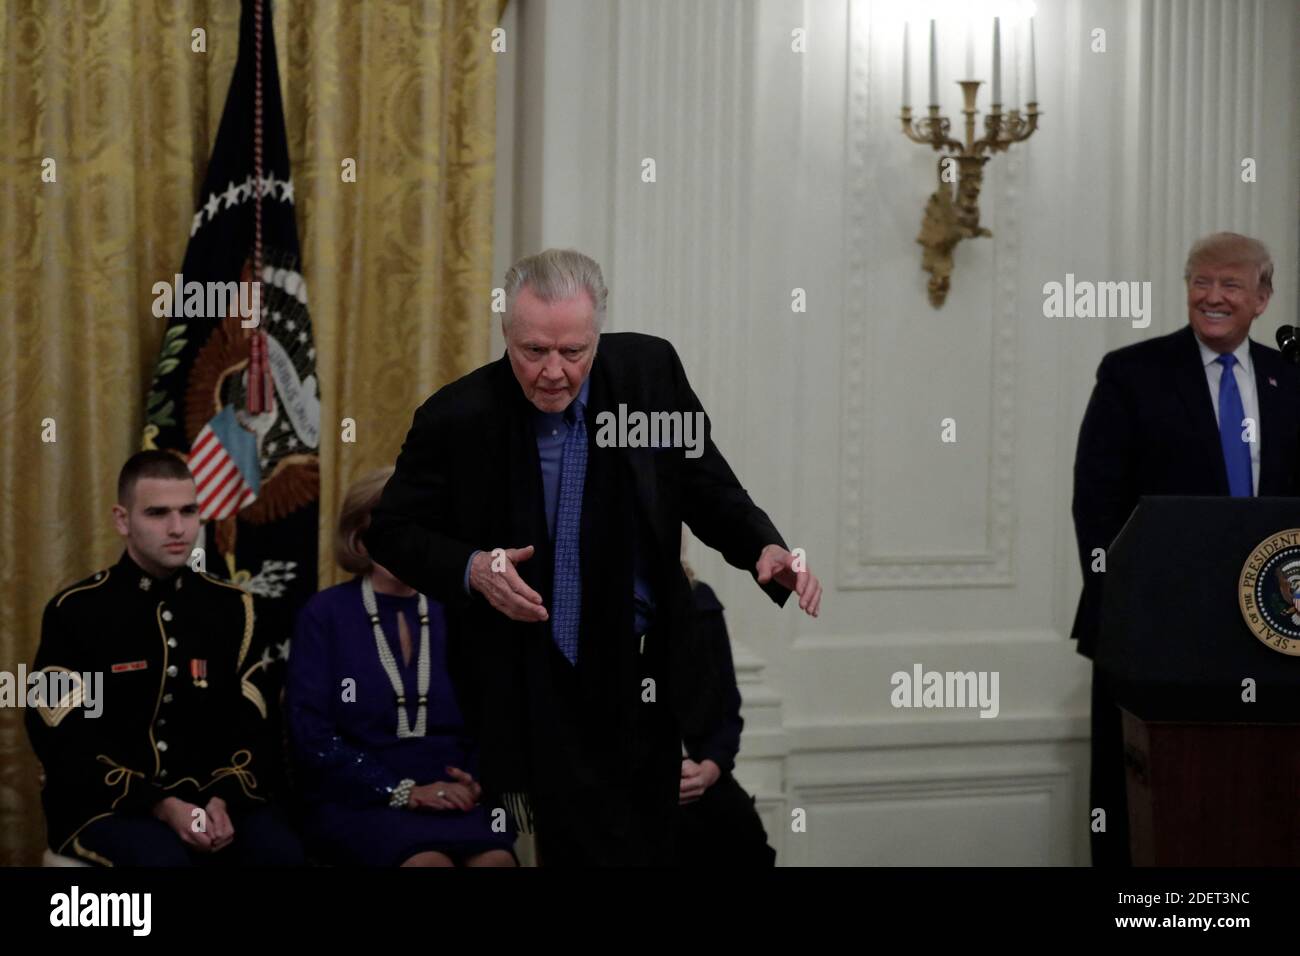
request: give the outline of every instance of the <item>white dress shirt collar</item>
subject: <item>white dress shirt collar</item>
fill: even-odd
[[[1248,335],[1232,353],[1236,357],[1237,361],[1248,374],[1253,376],[1253,368],[1250,355],[1250,340]],[[1220,354],[1203,342],[1197,335],[1196,339],[1202,359],[1203,366],[1207,367],[1217,361]]]

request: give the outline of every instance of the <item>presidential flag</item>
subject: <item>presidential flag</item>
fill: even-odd
[[[200,541],[207,572],[231,579],[258,598],[259,629],[278,635],[265,663],[284,654],[296,610],[317,588],[320,408],[307,289],[301,273],[294,197],[269,0],[243,0],[238,57],[213,151],[189,229],[188,245],[180,272],[155,284],[154,313],[168,319],[145,410],[144,447],[170,450],[186,460],[196,480],[205,530]]]

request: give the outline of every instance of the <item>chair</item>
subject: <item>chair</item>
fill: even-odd
[[[77,858],[56,853],[47,847],[43,853],[41,867],[89,867],[90,864]]]

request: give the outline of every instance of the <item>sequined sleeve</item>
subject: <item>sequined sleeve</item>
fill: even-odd
[[[362,804],[387,803],[399,779],[370,754],[349,744],[337,734],[321,735],[312,734],[309,740],[299,743],[295,734],[296,753],[305,770],[313,773],[336,797],[345,802]]]
[[[381,805],[387,803],[400,779],[372,754],[349,741],[339,733],[330,711],[330,702],[335,689],[329,670],[329,623],[319,617],[310,602],[299,615],[290,654],[286,691],[287,715],[294,754],[308,791],[329,800],[356,805]]]

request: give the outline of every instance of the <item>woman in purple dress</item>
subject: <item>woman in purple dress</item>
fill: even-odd
[[[446,626],[442,606],[404,585],[368,557],[359,538],[393,468],[369,474],[350,489],[343,503],[335,545],[337,563],[358,577],[315,594],[300,613],[290,655],[286,693],[289,725],[305,803],[305,829],[319,850],[338,862],[377,866],[517,866],[513,850],[516,830],[506,810],[482,805],[475,748],[467,737],[446,667]]]

